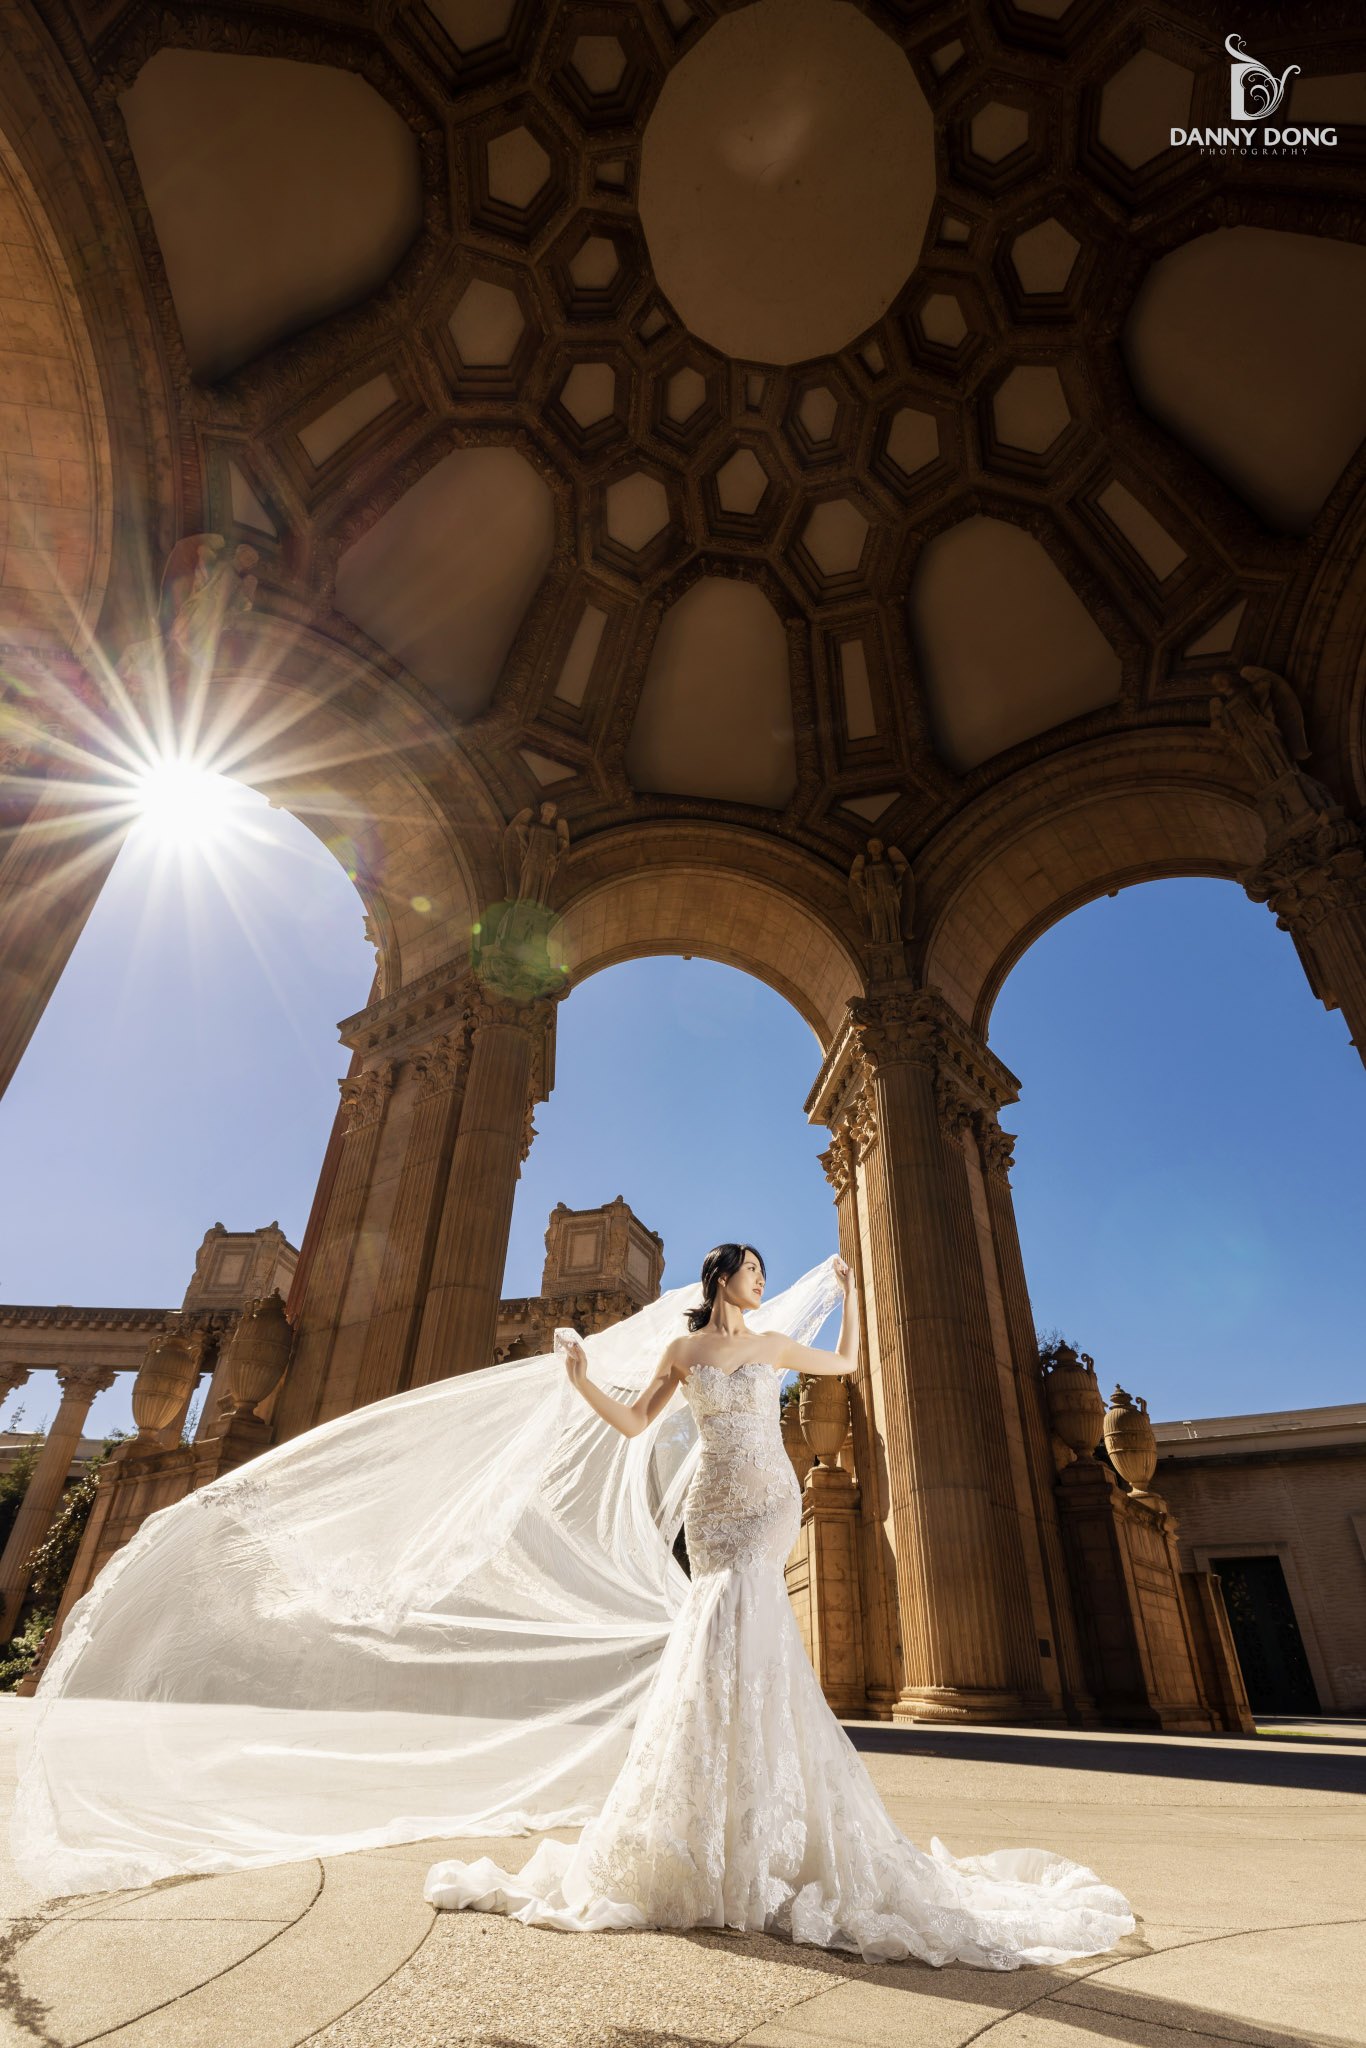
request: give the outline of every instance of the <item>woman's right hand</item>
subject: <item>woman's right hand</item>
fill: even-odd
[[[566,1372],[571,1384],[581,1391],[586,1381],[588,1364],[585,1351],[581,1343],[575,1342],[565,1346],[564,1353]]]

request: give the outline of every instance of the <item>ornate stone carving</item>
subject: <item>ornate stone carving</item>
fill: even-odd
[[[1308,940],[1324,921],[1343,911],[1366,912],[1366,850],[1360,834],[1324,786],[1298,766],[1311,752],[1299,699],[1286,678],[1261,667],[1245,666],[1237,680],[1226,674],[1216,677],[1220,692],[1211,707],[1211,721],[1237,748],[1254,775],[1257,808],[1266,834],[1265,859],[1240,877],[1251,899],[1270,906],[1280,926],[1300,941]]]
[[[874,980],[892,979],[905,973],[905,941],[910,934],[914,912],[914,878],[908,862],[896,846],[885,847],[877,837],[867,841],[866,854],[859,854],[851,865],[848,882],[850,900],[868,941],[866,954]]]
[[[559,816],[554,802],[543,802],[537,814],[530,805],[514,816],[503,835],[504,876],[509,908],[500,936],[506,929],[511,913],[518,905],[548,906],[553,877],[568,847],[570,834],[567,821]],[[518,935],[511,930],[506,936]]]
[[[854,1182],[855,1164],[854,1147],[847,1133],[843,1131],[819,1158],[827,1180],[832,1189],[836,1205],[842,1200]]]
[[[225,537],[217,533],[201,533],[179,542],[168,558],[162,581],[161,620],[167,646],[190,662],[207,663],[213,660],[220,638],[232,620],[252,610],[258,583],[253,571],[259,557],[255,548],[241,544],[225,555]]]
[[[993,1115],[979,1114],[975,1122],[975,1129],[985,1171],[1007,1182],[1013,1163],[1015,1136],[1003,1130]]]
[[[417,1077],[417,1093],[423,1099],[448,1092],[463,1084],[468,1066],[468,1046],[463,1032],[451,1032],[440,1037],[414,1055],[413,1064]]]
[[[834,1465],[848,1433],[850,1422],[849,1389],[843,1376],[804,1374],[800,1380],[799,1417],[802,1433],[818,1464]]]
[[[963,1134],[973,1128],[977,1115],[976,1105],[958,1077],[946,1066],[941,1066],[935,1073],[935,1097],[941,1131],[945,1137],[955,1141],[961,1141]]]
[[[394,1068],[392,1062],[384,1062],[376,1066],[363,1070],[359,1075],[341,1080],[339,1086],[343,1109],[346,1113],[348,1133],[373,1125],[382,1117],[394,1080]]]
[[[850,1029],[866,1067],[871,1072],[884,1065],[899,1061],[936,1067],[945,1050],[943,1013],[947,1007],[935,991],[922,991],[856,998],[849,1005]]]

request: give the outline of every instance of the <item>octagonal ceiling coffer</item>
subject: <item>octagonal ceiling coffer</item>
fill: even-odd
[[[600,488],[596,552],[604,562],[637,577],[656,572],[673,551],[679,538],[668,488],[661,477],[641,467],[632,467],[618,474]]]
[[[565,312],[571,320],[585,322],[613,320],[620,313],[639,278],[639,262],[632,230],[620,221],[605,221],[581,216],[560,240],[551,256],[551,268]]]
[[[539,334],[517,292],[510,285],[482,276],[474,276],[463,289],[446,322],[446,332],[453,349],[440,351],[451,359],[453,380],[458,391],[512,392],[525,371],[536,348]]]
[[[652,44],[631,12],[615,12],[609,28],[604,25],[607,18],[595,9],[574,18],[557,42],[561,54],[553,72],[555,88],[582,127],[589,131],[624,129],[633,122],[654,84],[658,64]]]
[[[471,214],[478,224],[524,245],[536,238],[562,203],[568,183],[562,142],[549,129],[540,113],[529,109],[523,119],[510,118],[510,109],[475,133],[470,142]]]
[[[1147,47],[1137,53],[1107,80],[1101,91],[1096,129],[1098,142],[1129,172],[1145,170],[1170,149],[1170,129],[1188,124],[1195,76],[1188,68]]]
[[[903,499],[911,488],[921,488],[928,479],[926,474],[938,463],[941,452],[939,423],[933,413],[906,404],[897,408],[883,419],[878,431],[874,461],[878,473]]]
[[[756,543],[768,539],[782,514],[784,498],[778,479],[753,446],[744,445],[733,450],[704,480],[702,494],[708,526],[717,535]]]
[[[605,357],[587,356],[574,362],[562,375],[546,415],[575,449],[586,454],[599,454],[626,437],[629,427],[631,376],[628,366]]]
[[[1041,458],[1055,452],[1072,422],[1072,413],[1057,369],[1051,365],[1016,365],[998,386],[989,404],[988,438],[997,448]]]

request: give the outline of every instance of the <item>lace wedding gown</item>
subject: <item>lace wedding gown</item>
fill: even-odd
[[[790,1608],[782,1569],[800,1527],[800,1495],[779,1427],[779,1378],[768,1365],[752,1361],[727,1374],[709,1365],[695,1367],[684,1392],[701,1437],[701,1456],[686,1498],[684,1518],[693,1580],[639,1714],[629,1752],[600,1813],[573,1847],[546,1839],[517,1876],[488,1860],[438,1863],[429,1873],[425,1896],[437,1907],[506,1913],[534,1925],[577,1931],[650,1927],[764,1929],[882,1961],[908,1957],[1003,1970],[1105,1952],[1135,1927],[1128,1902],[1087,1869],[1035,1848],[954,1859],[937,1840],[923,1853],[895,1827],[850,1741],[826,1706]]]

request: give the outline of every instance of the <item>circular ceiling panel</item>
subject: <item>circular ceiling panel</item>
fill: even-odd
[[[902,50],[846,0],[760,0],[718,21],[670,73],[645,130],[639,208],[658,282],[694,335],[737,358],[786,364],[835,351],[878,320],[917,263],[935,191],[931,112]]]

